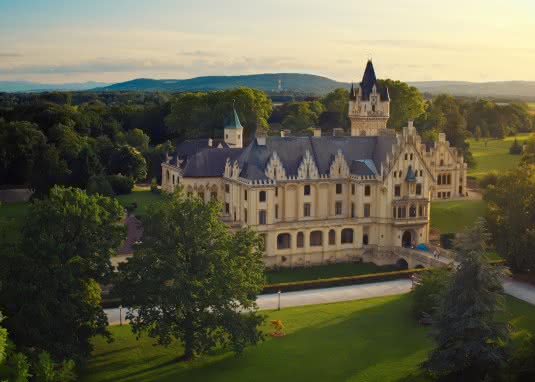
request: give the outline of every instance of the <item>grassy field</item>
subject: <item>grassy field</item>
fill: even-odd
[[[19,237],[23,219],[29,208],[29,203],[20,202],[22,203],[2,203],[0,206],[0,232],[2,232],[0,239],[0,246],[4,245],[8,245],[15,242]]]
[[[271,271],[266,273],[267,284],[281,283],[297,281],[304,281],[338,277],[350,276],[367,274],[393,271],[399,269],[394,265],[379,266],[373,263],[348,263],[344,264],[333,264],[303,268],[289,269],[283,269],[279,271]]]
[[[535,115],[535,102],[531,102],[527,103],[529,110],[530,113]]]
[[[462,231],[473,224],[477,218],[483,216],[485,211],[485,202],[482,200],[449,200],[445,201],[433,201],[431,204],[431,227],[439,229],[441,233],[458,232]]]
[[[120,195],[116,197],[120,204],[125,207],[133,202],[137,202],[137,207],[133,212],[137,217],[141,217],[145,215],[150,205],[160,200],[162,195],[153,193],[147,188],[140,188],[134,187],[133,191],[130,194]]]
[[[520,160],[520,155],[513,155],[509,154],[509,149],[515,138],[520,142],[522,142],[528,139],[530,135],[529,133],[522,133],[524,134],[519,134],[515,137],[507,137],[502,140],[491,139],[489,140],[481,139],[477,141],[473,139],[467,140],[470,144],[470,150],[472,153],[476,162],[476,165],[468,170],[468,176],[479,178],[492,171],[504,171],[516,167]]]
[[[145,337],[137,342],[127,326],[110,328],[116,341],[110,344],[100,338],[94,339],[95,351],[87,366],[82,381],[88,382],[179,381],[189,382],[202,381],[308,382],[315,381],[357,381],[361,382],[382,381],[423,381],[418,375],[418,366],[425,358],[432,345],[428,328],[417,324],[410,316],[411,295],[401,295],[348,302],[291,308],[267,312],[267,319],[282,319],[287,336],[280,338],[269,337],[266,341],[238,356],[220,349],[189,363],[177,363],[175,359],[183,353],[181,346],[174,344],[167,348],[153,346],[154,341]],[[507,318],[515,327],[515,337],[520,337],[526,330],[535,331],[535,307],[508,296],[507,300],[508,312]]]

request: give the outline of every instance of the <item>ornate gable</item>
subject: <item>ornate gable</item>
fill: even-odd
[[[330,177],[333,178],[338,178],[345,177],[349,176],[350,172],[349,167],[343,155],[341,150],[338,150],[337,154],[334,159],[330,167]]]
[[[319,179],[319,172],[315,162],[312,156],[308,150],[306,150],[298,170],[297,179]]]
[[[269,160],[265,170],[265,175],[269,178],[279,180],[283,180],[287,179],[286,171],[275,150]]]

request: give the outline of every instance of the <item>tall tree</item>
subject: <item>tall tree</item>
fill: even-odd
[[[416,119],[425,112],[424,105],[423,96],[416,87],[407,85],[407,83],[395,80],[387,79],[385,80],[378,80],[379,84],[388,88],[390,99],[390,117],[387,124],[389,128],[399,129],[407,125],[407,121]]]
[[[255,297],[261,291],[264,280],[261,245],[261,240],[250,230],[241,230],[229,235],[226,225],[220,220],[220,206],[214,201],[207,204],[196,198],[187,198],[180,191],[167,197],[150,211],[144,223],[144,241],[136,250],[133,257],[119,266],[120,278],[118,290],[124,304],[130,307],[126,317],[131,321],[132,331],[139,336],[145,332],[151,337],[155,337],[160,345],[168,345],[175,338],[185,345],[184,358],[188,359],[209,349],[218,344],[231,345],[234,350],[239,352],[247,345],[256,343],[263,337],[257,328],[264,318],[256,314]]]
[[[117,201],[97,195],[89,196],[80,189],[53,187],[47,199],[34,201],[26,218],[22,231],[22,241],[16,254],[4,258],[0,272],[3,288],[0,292],[0,308],[7,316],[4,323],[14,341],[20,349],[34,349],[48,351],[56,359],[73,358],[79,360],[89,355],[92,348],[90,341],[91,337],[98,334],[109,335],[106,328],[107,320],[100,303],[101,292],[99,283],[108,282],[112,271],[110,257],[124,238],[124,227],[119,223],[124,213]]]
[[[141,153],[136,149],[127,145],[122,145],[117,148],[112,155],[108,169],[111,174],[121,174],[132,178],[136,180],[144,179],[147,174],[147,164],[145,159]]]
[[[459,264],[451,281],[445,290],[438,310],[434,338],[436,346],[422,366],[440,381],[472,382],[496,380],[502,371],[507,358],[506,345],[509,340],[508,324],[497,319],[497,313],[503,309],[503,291],[502,280],[504,273],[503,269],[490,265],[486,257],[485,246],[488,236],[483,220],[479,220],[471,230],[461,236],[456,243]]]

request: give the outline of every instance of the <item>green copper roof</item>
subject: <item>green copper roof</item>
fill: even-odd
[[[243,129],[243,127],[240,122],[238,115],[235,108],[235,103],[233,99],[233,109],[231,115],[230,113],[226,119],[225,117],[224,128],[227,129]]]

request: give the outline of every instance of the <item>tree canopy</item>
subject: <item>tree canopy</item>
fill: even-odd
[[[257,327],[264,319],[255,312],[255,300],[264,282],[261,241],[255,233],[246,229],[230,234],[226,226],[220,219],[220,206],[214,201],[206,204],[198,198],[189,198],[179,191],[151,209],[144,221],[144,242],[136,248],[133,257],[119,267],[120,279],[117,287],[123,303],[130,308],[126,316],[131,322],[132,329],[138,336],[145,332],[156,339],[160,345],[167,345],[176,339],[185,345],[185,359],[204,352],[218,344],[229,345],[236,351],[241,351],[246,345],[258,342],[263,337]]]

